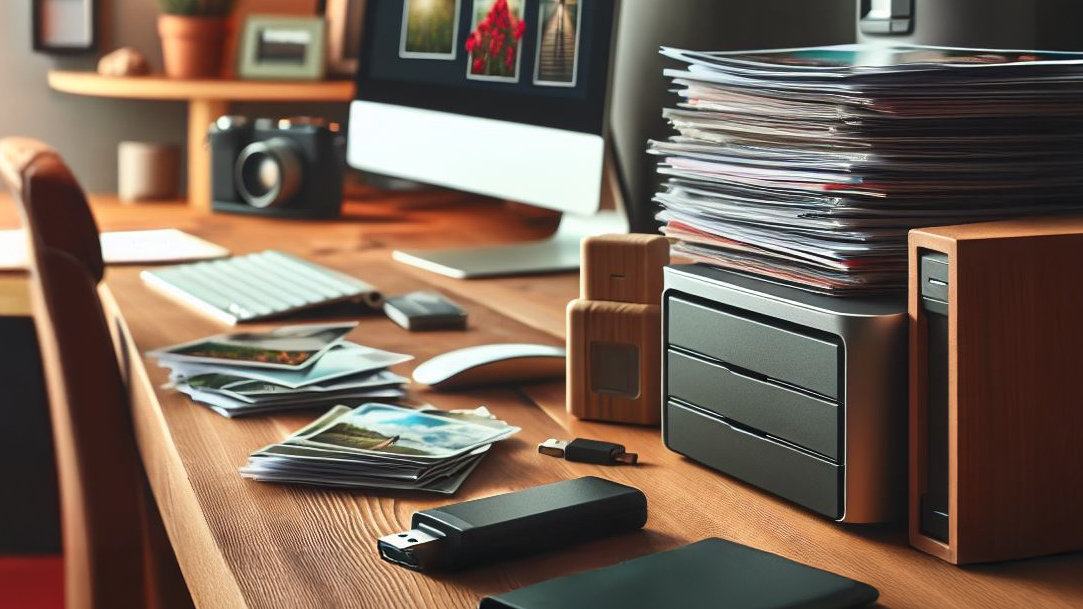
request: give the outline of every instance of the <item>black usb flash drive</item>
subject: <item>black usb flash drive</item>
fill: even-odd
[[[542,552],[641,528],[647,520],[646,496],[637,489],[596,477],[584,477],[509,493],[416,512],[411,521],[412,530],[383,537],[378,542],[379,553],[385,560],[418,571],[459,569],[486,562]]]

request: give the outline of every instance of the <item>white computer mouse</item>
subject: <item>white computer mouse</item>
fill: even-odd
[[[512,384],[527,381],[557,378],[564,375],[566,353],[563,348],[533,344],[491,344],[460,349],[439,355],[419,365],[413,372],[414,381],[438,389],[457,388]]]

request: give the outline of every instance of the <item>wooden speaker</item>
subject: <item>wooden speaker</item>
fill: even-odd
[[[1022,558],[1083,548],[1083,346],[1083,216],[1026,219],[915,230],[909,236],[909,313],[911,318],[909,539],[914,547],[956,564]]]

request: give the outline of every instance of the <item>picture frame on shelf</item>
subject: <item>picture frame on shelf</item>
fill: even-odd
[[[324,17],[263,15],[250,15],[245,21],[238,53],[238,78],[249,80],[322,80],[326,73],[326,25]]]
[[[325,17],[327,25],[327,68],[328,74],[341,77],[353,77],[359,65],[360,43],[366,0],[325,0],[321,5],[321,12]]]
[[[73,54],[90,52],[96,49],[98,42],[98,14],[97,0],[31,0],[32,38],[33,51],[52,54]]]

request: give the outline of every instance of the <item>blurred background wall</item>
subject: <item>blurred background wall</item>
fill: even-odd
[[[90,192],[116,192],[116,145],[123,140],[149,141],[182,145],[185,139],[186,105],[180,102],[154,102],[90,98],[51,91],[45,77],[49,69],[94,69],[99,56],[121,46],[132,46],[145,53],[156,72],[162,69],[161,47],[157,32],[158,3],[154,0],[99,0],[100,42],[97,53],[69,57],[45,55],[32,51],[31,0],[2,0],[0,4],[0,136],[21,135],[38,138],[56,147],[67,160],[83,185]],[[239,0],[237,14],[264,13],[315,14],[316,0]],[[313,112],[343,121],[346,114],[342,104],[284,105],[259,105],[239,104],[234,108],[243,113],[275,115],[283,113]]]

